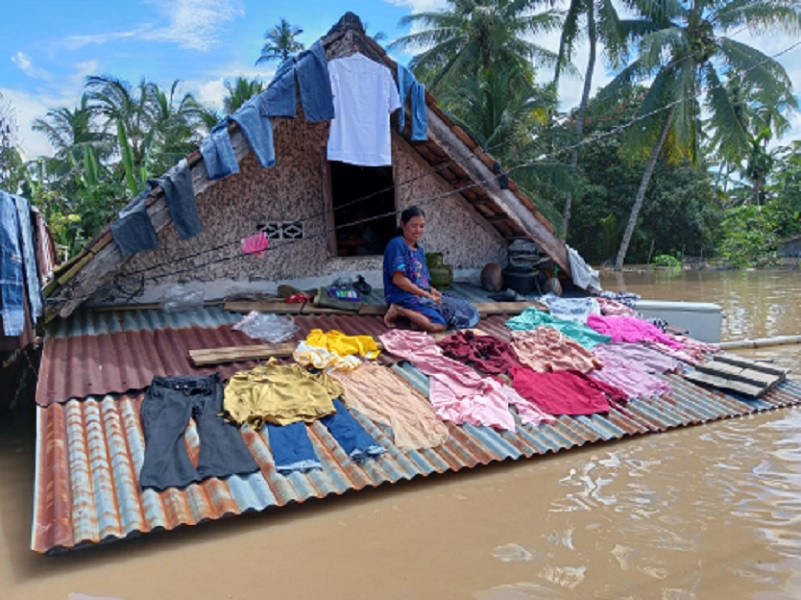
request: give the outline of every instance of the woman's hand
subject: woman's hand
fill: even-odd
[[[434,288],[432,287],[429,292],[429,296],[431,300],[438,304],[442,304],[442,293]]]

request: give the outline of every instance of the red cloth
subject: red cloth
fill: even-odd
[[[476,335],[473,331],[465,330],[456,333],[438,342],[445,355],[458,361],[463,362],[482,372],[490,374],[507,374],[513,368],[522,366],[514,350],[509,344],[490,335]]]
[[[578,371],[568,370],[540,373],[524,367],[512,369],[513,387],[522,397],[531,402],[545,412],[556,415],[587,415],[602,412],[609,412],[609,399],[623,402],[627,399],[626,394],[618,388],[593,379]]]

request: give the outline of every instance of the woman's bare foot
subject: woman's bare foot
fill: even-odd
[[[383,319],[384,323],[387,328],[392,329],[396,327],[395,321],[400,314],[399,308],[395,303],[390,304],[389,308],[385,314]]]

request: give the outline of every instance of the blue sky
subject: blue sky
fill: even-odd
[[[0,93],[13,108],[19,127],[18,142],[29,158],[52,152],[44,137],[30,129],[30,123],[52,108],[77,106],[86,75],[111,74],[134,83],[145,77],[167,88],[175,78],[182,80],[181,92],[191,92],[208,105],[218,109],[225,93],[224,80],[238,76],[270,78],[275,65],[255,66],[266,32],[283,18],[305,30],[299,39],[308,45],[321,36],[348,10],[357,13],[368,26],[368,33],[383,32],[390,41],[406,32],[397,27],[402,15],[446,6],[446,0],[327,0],[284,2],[264,0],[80,0],[15,0],[13,10],[5,9],[0,37]],[[794,42],[788,36],[770,35],[754,38],[745,33],[737,37],[772,55]],[[780,58],[798,89],[801,85],[801,48]],[[563,109],[574,106],[580,94],[581,81],[567,79],[560,88]],[[609,78],[600,63],[594,81],[596,88]],[[555,34],[538,42],[555,50],[559,38]],[[792,137],[801,138],[801,118],[795,116]],[[580,54],[575,63],[583,71],[585,58]],[[395,55],[403,63],[410,57]],[[551,73],[540,74],[544,82]]]

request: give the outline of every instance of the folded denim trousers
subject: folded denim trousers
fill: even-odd
[[[209,376],[154,377],[142,403],[141,416],[145,439],[145,453],[139,479],[140,487],[161,490],[171,487],[181,487],[211,477],[224,477],[255,472],[259,468],[249,451],[237,426],[226,422],[219,415],[223,409],[223,387],[217,373]],[[184,435],[190,418],[195,418],[200,445],[197,469],[192,463],[187,451]]]

